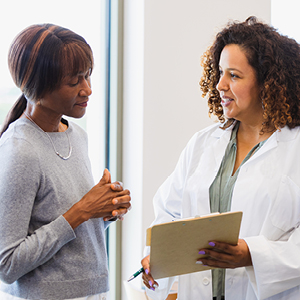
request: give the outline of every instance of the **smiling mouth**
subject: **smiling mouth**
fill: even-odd
[[[222,101],[221,102],[222,106],[228,106],[233,100],[234,102],[234,99],[227,97],[222,97]]]

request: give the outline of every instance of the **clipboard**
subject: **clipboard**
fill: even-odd
[[[225,212],[227,213],[214,214],[159,224],[147,229],[147,246],[150,246],[150,267],[153,278],[157,279],[185,274],[207,270],[213,268],[206,266],[196,264],[197,259],[206,256],[197,254],[201,248],[213,248],[207,244],[213,240],[237,245],[242,217],[242,212]]]

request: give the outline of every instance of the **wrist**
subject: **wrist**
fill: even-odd
[[[74,229],[83,223],[91,218],[88,213],[85,212],[81,209],[80,204],[78,201],[77,203],[72,206],[63,216],[68,222],[73,229]]]

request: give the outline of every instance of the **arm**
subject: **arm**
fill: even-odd
[[[0,188],[1,192],[0,197],[0,280],[8,283],[12,283],[22,276],[48,261],[66,244],[76,238],[72,225],[75,227],[77,223],[68,222],[57,209],[57,216],[49,214],[45,210],[45,215],[41,216],[35,214],[36,207],[39,205],[46,207],[42,198],[38,199],[36,195],[43,195],[43,186],[44,176],[39,164],[36,153],[32,149],[31,145],[23,145],[21,149],[15,144],[6,143],[0,147],[1,154],[0,157]],[[96,212],[87,209],[87,204],[80,206],[87,210],[84,213],[91,217],[98,217]],[[111,190],[111,184],[104,184],[106,192],[108,190],[116,196],[116,193],[122,193],[125,191],[117,192]],[[118,206],[113,205],[112,201],[117,197],[113,197],[108,201],[110,206],[118,210]],[[86,199],[91,201],[91,195],[97,194],[99,189],[96,188]],[[110,216],[113,212],[106,209],[102,216]],[[86,219],[86,215],[84,219],[80,218],[81,222]],[[125,193],[127,198],[130,196]]]
[[[299,269],[300,271],[300,259],[299,255],[300,251],[300,229],[298,226],[286,241],[271,241],[263,236],[244,238],[250,250],[252,259],[253,266],[246,267],[247,275],[256,294],[259,299],[264,299],[293,288],[299,286],[300,278]]]
[[[42,181],[43,177],[39,164],[31,145],[24,143],[20,149],[17,141],[15,141],[1,145],[0,166],[1,164],[0,175],[0,255],[0,279],[7,283],[12,283],[20,277],[34,269],[47,261],[64,245],[76,237],[74,232],[70,226],[62,216],[43,226],[35,230],[30,226],[32,213],[34,209],[34,202]],[[27,156],[23,153],[29,153]]]
[[[169,222],[173,220],[182,218],[183,196],[185,184],[187,178],[192,149],[194,143],[192,139],[188,146],[182,153],[174,171],[167,179],[158,190],[154,197],[153,204],[154,205],[155,219],[151,226],[161,223]],[[143,274],[143,281],[146,287],[148,288],[147,293],[152,299],[165,299],[167,296],[174,281],[174,277],[155,280],[151,274],[150,251],[150,247],[146,247],[145,252],[145,256],[141,263],[145,271]]]

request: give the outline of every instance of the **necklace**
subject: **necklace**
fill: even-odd
[[[46,134],[50,141],[57,156],[59,156],[61,159],[66,160],[70,158],[72,151],[72,147],[70,141],[69,136],[66,130],[65,132],[66,134],[68,139],[69,145],[69,154],[65,157],[60,154],[56,149],[54,144],[49,134],[42,129],[41,127],[36,124],[28,114],[24,112],[25,116],[37,127],[44,133]]]

